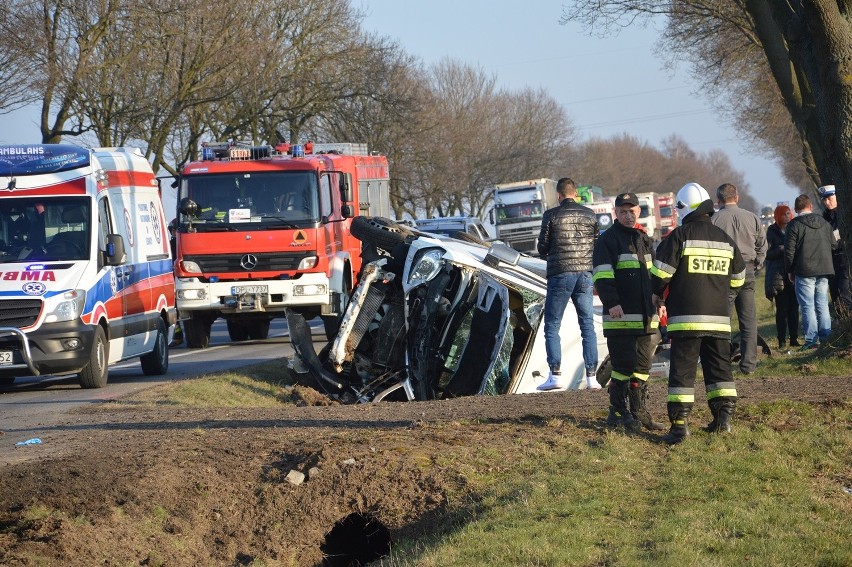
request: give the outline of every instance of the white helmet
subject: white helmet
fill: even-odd
[[[676,204],[679,216],[678,221],[680,226],[684,218],[706,200],[710,199],[709,195],[705,189],[698,183],[690,182],[683,186],[678,192],[676,198]]]

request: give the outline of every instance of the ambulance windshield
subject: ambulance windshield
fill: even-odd
[[[303,171],[275,171],[271,172],[240,172],[185,176],[181,187],[179,199],[189,198],[198,205],[198,217],[190,220],[201,230],[206,226],[213,229],[218,225],[226,224],[249,223],[245,228],[286,227],[300,226],[316,222],[320,216],[320,195],[316,173]],[[322,195],[323,202],[330,199],[330,195]]]
[[[70,260],[84,260],[89,258],[89,252],[91,236],[91,212],[89,200],[79,197],[61,198],[31,197],[29,198],[3,198],[0,202],[0,263]]]

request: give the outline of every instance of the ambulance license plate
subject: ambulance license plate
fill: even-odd
[[[232,295],[255,294],[268,294],[268,286],[264,285],[249,285],[247,286],[232,286],[231,291]]]
[[[13,364],[13,351],[0,351],[0,366],[10,365]]]

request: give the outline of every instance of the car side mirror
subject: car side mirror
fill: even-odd
[[[124,264],[126,261],[127,257],[122,235],[116,234],[108,234],[106,238],[107,240],[105,257],[105,264],[111,266],[116,266]]]

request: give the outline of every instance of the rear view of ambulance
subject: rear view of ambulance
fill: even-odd
[[[68,145],[30,145],[0,146],[0,383],[9,383],[19,376],[78,374],[83,388],[98,388],[107,385],[109,363],[140,356],[142,371],[148,375],[165,374],[168,368],[168,344],[176,319],[173,270],[164,212],[156,180],[149,164],[139,150],[131,148],[86,149]]]

